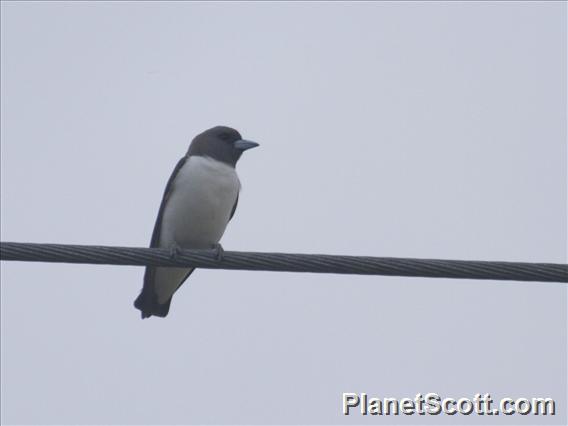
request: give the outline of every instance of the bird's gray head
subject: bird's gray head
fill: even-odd
[[[244,151],[258,146],[259,144],[243,139],[238,131],[232,128],[224,126],[217,126],[203,132],[195,137],[190,145],[187,154],[189,156],[206,156],[225,163],[234,166]]]

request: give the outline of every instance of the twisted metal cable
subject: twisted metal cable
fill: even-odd
[[[327,255],[225,251],[221,260],[217,259],[216,252],[209,250],[180,250],[174,257],[169,249],[103,246],[0,242],[0,260],[94,264],[171,266],[216,269],[325,273],[423,277],[553,282],[568,282],[568,264],[451,260]]]

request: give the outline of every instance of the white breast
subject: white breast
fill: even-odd
[[[159,246],[168,247],[175,243],[182,247],[191,248],[210,248],[220,240],[224,232],[240,188],[240,183],[234,167],[207,157],[191,156],[178,173],[173,183],[163,214]]]

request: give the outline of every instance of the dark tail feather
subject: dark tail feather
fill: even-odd
[[[157,298],[155,294],[148,294],[148,292],[142,291],[135,301],[134,306],[141,311],[142,320],[153,315],[159,317],[166,317],[169,311],[171,300],[171,298],[166,302],[164,304],[160,304],[157,302]]]
[[[172,297],[171,297],[163,304],[158,303],[158,298],[154,290],[155,286],[155,277],[156,267],[146,267],[144,278],[144,282],[142,290],[140,294],[134,302],[134,306],[141,311],[142,320],[151,316],[166,317],[168,314]],[[191,274],[195,270],[194,268],[189,270],[176,289],[176,291]]]

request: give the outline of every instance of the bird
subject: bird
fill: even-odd
[[[235,167],[243,152],[260,145],[255,142],[243,139],[237,130],[226,126],[216,126],[197,135],[192,141],[186,154],[179,160],[167,182],[153,231],[150,244],[150,248],[168,248],[174,258],[180,249],[216,249],[218,255],[222,256],[222,248],[219,242],[236,210],[241,186]],[[166,267],[146,266],[141,293],[134,302],[134,306],[141,311],[142,319],[154,316],[167,317],[173,295],[192,273],[195,268],[179,267]]]

